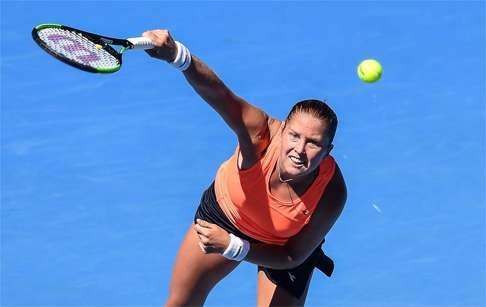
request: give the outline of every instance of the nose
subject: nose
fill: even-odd
[[[300,155],[304,155],[305,153],[305,141],[301,141],[303,140],[300,141],[295,145],[294,150]]]

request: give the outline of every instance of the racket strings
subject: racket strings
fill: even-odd
[[[81,34],[67,30],[58,28],[46,28],[38,31],[38,35],[48,49],[57,55],[82,65],[92,67],[96,69],[112,69],[120,66],[121,64],[117,58],[105,50],[101,45],[97,44]]]

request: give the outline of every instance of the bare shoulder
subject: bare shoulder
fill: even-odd
[[[335,167],[335,172],[332,179],[331,180],[330,185],[331,183],[334,187],[339,193],[340,194],[346,193],[347,191],[345,182],[344,177],[338,164],[336,162]]]
[[[335,171],[333,176],[330,181],[321,199],[321,202],[330,203],[336,206],[343,206],[347,198],[347,189],[343,175],[337,163],[336,163],[335,167]]]
[[[339,167],[336,162],[335,171],[333,176],[329,182],[318,204],[311,220],[315,220],[322,221],[322,219],[337,218],[344,207],[347,199],[347,189],[343,175]]]
[[[281,122],[270,117],[263,112],[260,113],[264,116],[257,116],[254,118],[245,120],[246,125],[245,132],[238,135],[241,156],[238,159],[238,166],[242,169],[246,169],[250,167],[259,160],[269,146],[271,138],[277,133]],[[247,124],[252,121],[251,125]]]
[[[260,121],[258,125],[254,125],[251,129],[247,129],[249,137],[247,139],[245,134],[239,137],[239,141],[240,145],[242,151],[246,149],[246,151],[252,152],[254,151],[256,155],[256,159],[259,159],[260,155],[266,150],[270,143],[270,141],[273,137],[279,130],[280,126],[282,122],[271,117],[265,114],[266,117]]]
[[[273,118],[269,116],[267,121],[268,123],[269,132],[270,138],[274,138],[272,137],[279,131],[281,126],[283,123],[283,121]]]

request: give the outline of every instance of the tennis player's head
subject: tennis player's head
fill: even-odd
[[[333,147],[332,143],[336,130],[338,121],[335,112],[324,102],[319,100],[311,99],[300,101],[294,105],[288,115],[285,124],[282,137],[282,144],[279,161],[280,173],[283,178],[296,180],[309,174],[317,169],[321,161],[329,154]]]

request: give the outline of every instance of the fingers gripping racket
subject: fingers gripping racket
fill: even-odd
[[[87,32],[59,24],[41,24],[32,29],[32,36],[35,42],[43,49],[56,58],[72,66],[85,71],[96,73],[113,73],[120,70],[122,62],[122,54],[128,49],[150,49],[154,47],[153,43],[149,39],[144,37],[140,37],[124,39],[113,38],[92,33]],[[121,46],[120,50],[116,51],[111,45],[116,45]]]

